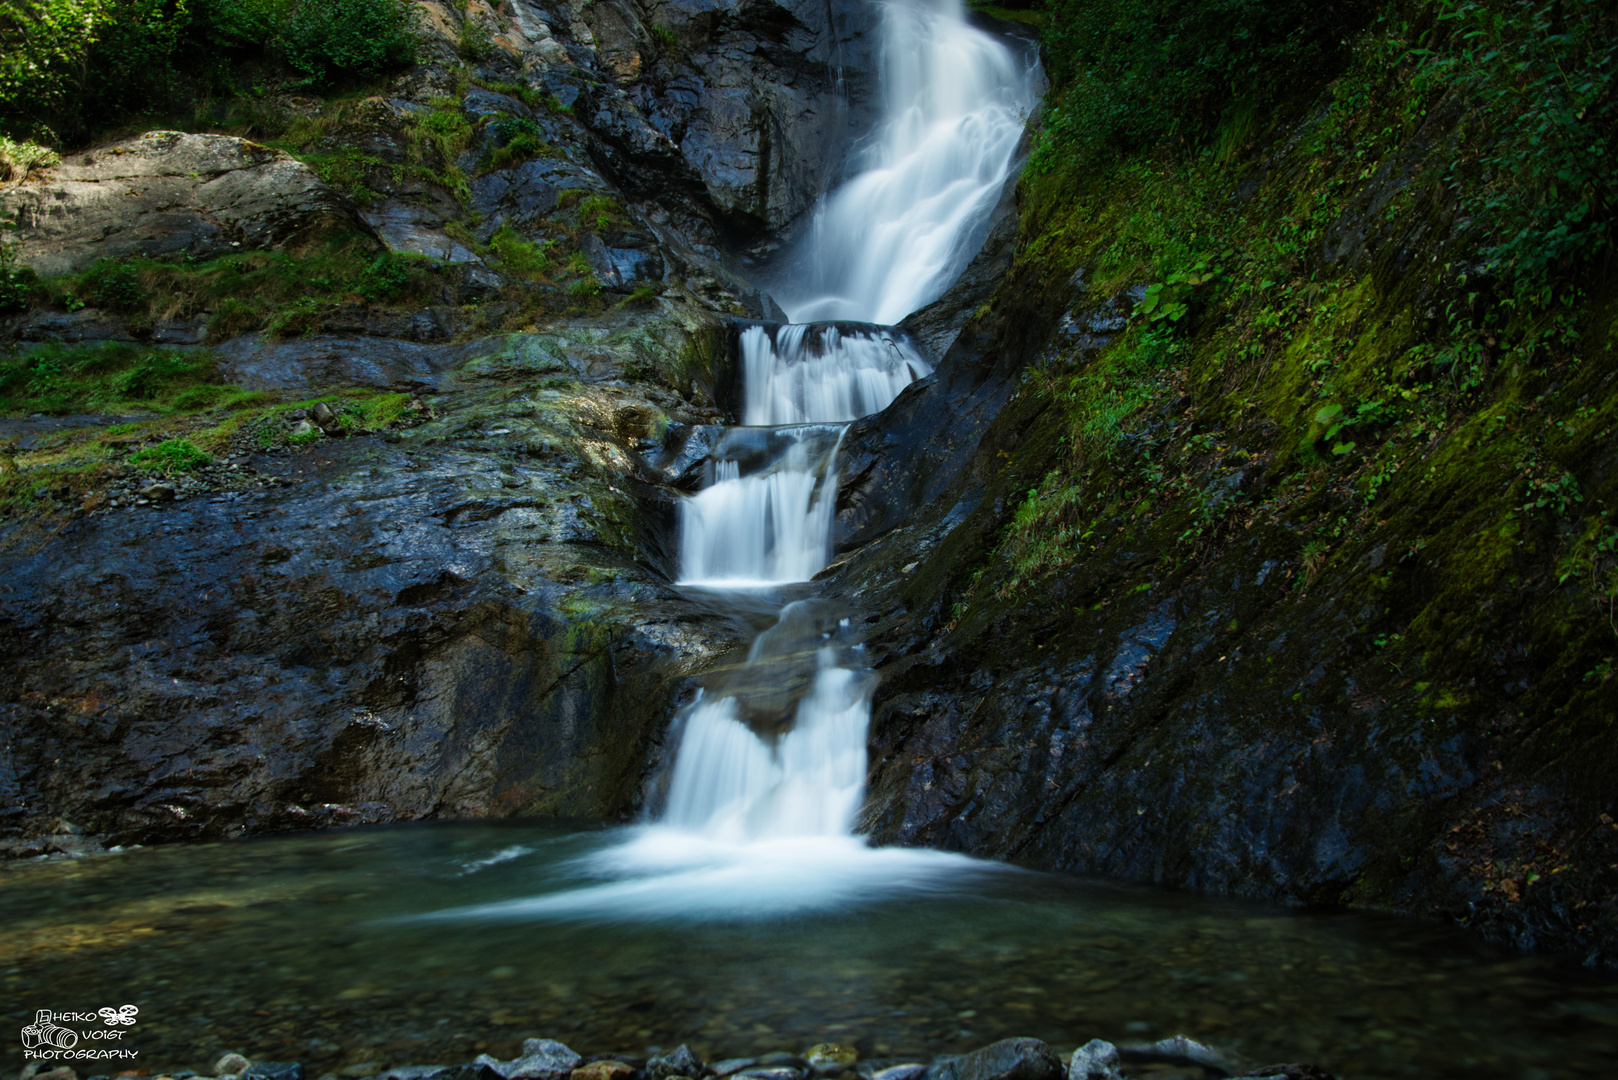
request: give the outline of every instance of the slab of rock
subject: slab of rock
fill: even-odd
[[[1015,1038],[1000,1041],[964,1055],[939,1058],[928,1071],[927,1080],[1061,1080],[1063,1070],[1059,1056],[1043,1041],[1031,1038]]]
[[[476,1058],[474,1064],[488,1067],[505,1080],[569,1080],[582,1061],[582,1057],[562,1043],[547,1039],[529,1039],[524,1042],[522,1056],[509,1062],[501,1062],[485,1054]]]
[[[143,257],[211,257],[243,249],[284,249],[297,252],[345,231],[371,232],[345,198],[287,153],[229,136],[155,131],[65,158],[58,166],[35,173],[28,182],[0,191],[0,211],[16,214],[20,227],[19,261],[43,275],[79,272],[100,258]]]

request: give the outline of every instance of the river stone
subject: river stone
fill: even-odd
[[[714,1076],[721,1078],[728,1077],[744,1069],[758,1064],[758,1058],[734,1058],[730,1059],[722,1059],[714,1063],[711,1069]]]
[[[881,1067],[868,1068],[866,1063],[861,1063],[857,1071],[862,1080],[919,1080],[927,1073],[927,1064],[913,1063],[888,1064]]]
[[[1062,1074],[1060,1057],[1045,1042],[1032,1038],[1014,1038],[1000,1041],[964,1055],[943,1057],[934,1062],[928,1073],[928,1080],[1059,1080]]]
[[[239,1075],[245,1080],[304,1080],[305,1071],[302,1063],[290,1062],[259,1062],[251,1065]]]
[[[1229,1076],[1244,1072],[1244,1065],[1233,1056],[1206,1044],[1182,1035],[1178,1035],[1148,1044],[1141,1043],[1127,1044],[1117,1049],[1121,1062],[1142,1064],[1163,1063],[1174,1065],[1193,1065]]]
[[[816,1076],[836,1075],[854,1066],[858,1059],[858,1052],[852,1048],[832,1043],[824,1043],[813,1046],[804,1052],[803,1058]]]
[[[371,232],[347,201],[290,154],[231,136],[155,131],[68,157],[0,195],[0,213],[15,213],[21,226],[18,260],[44,276],[83,271],[100,258],[209,258],[235,251],[270,248],[300,251],[346,231]]]
[[[253,1065],[251,1061],[239,1053],[227,1053],[217,1059],[213,1066],[214,1076],[239,1075]]]
[[[633,1067],[621,1061],[607,1059],[589,1063],[574,1069],[571,1074],[571,1080],[625,1080],[636,1072]]]
[[[666,1054],[654,1057],[647,1063],[646,1071],[651,1080],[669,1080],[677,1076],[696,1078],[703,1076],[707,1070],[698,1057],[686,1045],[682,1044]]]
[[[761,1064],[745,1068],[731,1075],[745,1080],[802,1080],[807,1075],[805,1069],[789,1065],[765,1065]]]
[[[1122,1080],[1118,1070],[1119,1052],[1115,1044],[1095,1038],[1075,1051],[1068,1067],[1068,1080]]]

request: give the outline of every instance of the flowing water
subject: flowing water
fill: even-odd
[[[820,203],[801,239],[790,247],[771,291],[796,323],[841,318],[892,324],[937,298],[952,283],[982,244],[989,215],[1014,167],[1025,119],[1036,100],[1039,71],[1001,42],[966,25],[959,0],[888,0],[883,6],[885,120],[859,157],[860,174]]]
[[[1346,1080],[1411,1077],[1498,1080],[1608,1076],[1618,1055],[1618,989],[1571,968],[1482,948],[1459,933],[1415,921],[1363,914],[1317,914],[985,866],[961,858],[943,875],[927,852],[874,851],[860,864],[844,861],[839,837],[804,837],[744,856],[723,840],[705,841],[697,829],[583,832],[522,822],[466,822],[393,827],[138,851],[89,859],[0,867],[0,1008],[13,1025],[0,1033],[0,1062],[14,1077],[23,1060],[15,1032],[40,1009],[88,1011],[134,1003],[141,1012],[124,1040],[141,1054],[135,1067],[204,1069],[224,1050],[305,1063],[311,1077],[346,1069],[467,1061],[483,1050],[507,1060],[526,1036],[558,1037],[579,1051],[642,1055],[683,1042],[712,1057],[796,1051],[824,1040],[852,1043],[865,1058],[959,1052],[1005,1036],[1039,1036],[1065,1052],[1094,1036],[1124,1041],[1187,1032],[1261,1061],[1313,1059]],[[706,861],[700,875],[663,874],[653,898],[624,895],[626,842],[670,863]],[[839,874],[840,896],[828,897],[821,880],[825,864],[861,869]],[[692,804],[689,821],[710,821],[716,804]],[[125,1068],[75,1062],[81,1076]]]
[[[1618,1053],[1618,990],[1548,961],[1494,953],[1440,927],[1363,915],[1314,915],[1043,875],[939,852],[868,848],[850,829],[864,790],[871,681],[851,616],[801,586],[829,561],[838,446],[847,422],[882,409],[931,368],[890,324],[938,296],[981,244],[981,225],[1009,173],[1038,72],[1028,60],[965,25],[954,3],[886,2],[888,114],[860,158],[864,171],[817,209],[774,288],[796,325],[751,327],[740,335],[744,424],[716,440],[702,490],[681,507],[680,578],[695,593],[736,598],[775,615],[742,662],[709,678],[701,698],[673,724],[678,744],[657,820],[629,829],[581,833],[528,823],[441,824],[126,853],[74,862],[0,868],[0,992],[19,1027],[35,1012],[136,1004],[140,1024],[127,1033],[143,1067],[204,1067],[225,1049],[365,1077],[393,1065],[464,1062],[480,1051],[511,1058],[526,1036],[560,1037],[582,1052],[652,1053],[685,1041],[706,1056],[792,1051],[832,1038],[878,1059],[964,1050],[1007,1036],[1036,1035],[1065,1050],[1096,1036],[1118,1040],[1189,1032],[1261,1062],[1309,1057],[1350,1078],[1461,1075],[1482,1079],[1603,1075]],[[5,1063],[21,1064],[20,1043],[4,1038]]]

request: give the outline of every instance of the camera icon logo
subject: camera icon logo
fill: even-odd
[[[25,1049],[34,1049],[42,1047],[53,1047],[66,1050],[75,1046],[79,1039],[78,1033],[72,1030],[53,1023],[51,1019],[52,1014],[50,1010],[38,1010],[35,1023],[22,1028],[21,1035]]]

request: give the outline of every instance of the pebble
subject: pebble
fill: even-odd
[[[858,1052],[852,1048],[832,1043],[821,1043],[804,1051],[803,1058],[816,1076],[835,1076],[854,1066],[858,1059]]]
[[[574,1069],[571,1074],[571,1080],[627,1080],[635,1074],[635,1068],[618,1060],[607,1059],[589,1063]]]
[[[240,1075],[252,1065],[251,1061],[239,1053],[226,1053],[214,1062],[213,1069],[215,1077],[234,1076]]]

